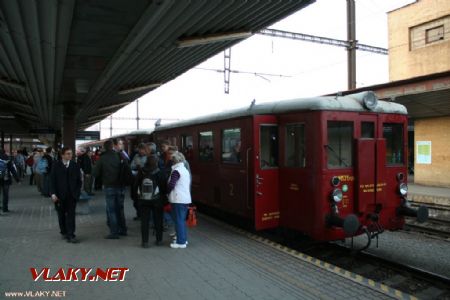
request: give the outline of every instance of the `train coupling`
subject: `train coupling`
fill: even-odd
[[[410,201],[409,201],[405,198],[403,198],[403,200],[401,204],[397,209],[397,214],[400,215],[404,216],[415,217],[417,220],[417,222],[422,223],[427,221],[429,216],[428,208],[427,207],[423,205],[419,206],[420,207],[416,209],[411,207]]]

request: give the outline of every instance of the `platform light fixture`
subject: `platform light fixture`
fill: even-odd
[[[160,83],[153,83],[145,85],[135,87],[125,88],[120,89],[118,93],[120,95],[128,94],[130,93],[137,92],[154,88],[161,86],[164,83],[158,82]]]
[[[247,38],[253,35],[253,33],[248,31],[243,31],[239,32],[233,32],[214,34],[197,37],[190,37],[178,39],[177,43],[179,48],[191,47],[213,43]]]

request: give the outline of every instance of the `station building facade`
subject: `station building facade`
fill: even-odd
[[[389,71],[390,81],[399,81],[450,71],[450,0],[419,0],[415,2],[388,13],[389,47]],[[450,102],[450,93],[433,93],[434,106],[437,102],[441,103],[442,109],[434,109],[435,113],[427,117],[418,117],[412,116],[414,127],[414,153],[410,154],[414,156],[414,183],[435,186],[450,187],[450,114],[446,108]],[[421,90],[409,92],[417,94],[422,93],[423,97],[419,97],[417,101],[421,102],[425,110],[427,106],[426,100],[432,98]],[[435,91],[439,90],[440,86],[435,86]],[[442,86],[442,90],[448,87]]]

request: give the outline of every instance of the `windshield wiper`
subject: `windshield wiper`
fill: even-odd
[[[349,167],[349,166],[336,152],[331,146],[327,145],[324,146],[326,147],[331,150],[331,151],[336,157],[340,162],[341,163],[345,165],[345,167]]]

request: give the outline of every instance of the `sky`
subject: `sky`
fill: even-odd
[[[152,129],[156,119],[162,118],[162,124],[209,114],[240,107],[246,107],[255,99],[257,103],[323,95],[347,89],[347,52],[344,48],[301,41],[255,35],[231,48],[231,70],[235,70],[254,73],[265,73],[282,76],[257,76],[253,74],[231,73],[229,94],[224,93],[224,73],[202,69],[224,69],[224,56],[222,52],[160,87],[139,98],[139,118],[153,118],[153,120],[141,120],[139,124],[140,129]],[[270,28],[345,40],[347,35],[346,28],[346,0],[317,0],[316,2],[269,27]],[[415,0],[356,0],[356,39],[361,43],[379,47],[388,48],[387,12],[413,2]],[[388,56],[358,50],[356,59],[357,69],[357,87],[368,86],[389,81],[388,70]],[[113,136],[138,129],[135,121],[114,118],[136,118],[136,101],[113,114]],[[101,139],[110,137],[110,121],[108,117],[98,124],[91,127],[87,130],[101,130]]]

